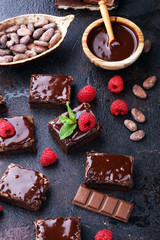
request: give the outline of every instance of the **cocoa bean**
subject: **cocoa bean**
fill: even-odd
[[[13,56],[7,55],[5,56],[3,56],[4,62],[6,63],[14,61],[13,60]]]
[[[20,44],[25,44],[25,45],[29,43],[30,39],[30,36],[25,36],[20,39]]]
[[[138,97],[138,98],[145,99],[146,99],[147,95],[145,91],[143,90],[141,86],[135,84],[133,87],[132,92],[133,90],[134,95]]]
[[[39,39],[43,33],[43,29],[41,28],[36,29],[33,33],[33,38],[35,39]]]
[[[46,51],[47,50],[49,50],[45,47],[39,46],[34,46],[32,49],[32,51],[34,51],[38,54],[39,54]]]
[[[9,54],[11,53],[9,49],[0,49],[0,56],[10,55]]]
[[[6,49],[7,48],[6,44],[4,44],[0,43],[0,49]]]
[[[15,45],[10,48],[11,50],[19,53],[23,53],[27,50],[27,46],[23,44],[18,44],[16,45]]]
[[[23,60],[28,58],[29,57],[25,54],[16,54],[18,55],[14,56],[13,60],[14,62],[17,61]]]
[[[15,43],[15,44],[19,44],[19,36],[15,33],[11,33],[10,37],[12,41],[13,40]]]
[[[56,28],[56,23],[50,23],[48,24],[43,26],[43,30],[45,31],[51,28]]]
[[[51,39],[54,33],[54,29],[52,28],[49,29],[43,33],[39,40],[47,42],[48,41]]]
[[[19,28],[19,26],[18,25],[14,25],[10,27],[5,30],[6,33],[11,33],[16,32]]]
[[[24,28],[27,29],[27,26],[25,24],[22,24],[21,23],[20,28]]]
[[[25,53],[29,58],[33,57],[37,55],[37,53],[31,50],[27,50]]]
[[[27,36],[28,34],[28,36],[32,35],[32,31],[30,29],[24,28],[20,28],[20,30],[19,28],[17,32],[18,36]]]
[[[7,35],[3,35],[0,40],[1,40],[2,45],[3,44],[6,44],[8,37],[7,39]]]
[[[0,32],[0,37],[6,34],[5,33],[4,31],[3,31]]]
[[[61,37],[60,33],[58,33],[54,34],[54,35],[49,42],[49,48],[51,48],[60,41]]]
[[[36,40],[35,39],[34,44],[39,46],[48,47],[48,44],[50,43],[38,40]]]
[[[155,84],[157,80],[157,77],[156,76],[152,76],[148,78],[143,82],[143,86],[145,89],[149,89],[152,88]]]
[[[27,45],[27,49],[30,50],[32,50],[33,47],[35,47],[35,44],[31,43]]]
[[[143,51],[144,53],[148,53],[150,51],[151,47],[151,41],[150,40],[146,40],[144,43],[144,47]]]
[[[126,120],[125,119],[124,124],[129,130],[133,132],[136,131],[137,131],[137,127],[136,123],[131,120]]]
[[[130,136],[130,140],[134,141],[138,141],[142,140],[145,136],[145,131],[144,130],[140,130],[138,131],[137,131],[131,134]]]
[[[41,19],[43,20],[40,20],[34,24],[34,27],[38,28],[43,26],[49,23],[49,21],[45,19]]]
[[[6,46],[9,48],[14,45],[14,41],[12,40],[6,42]]]
[[[131,111],[131,113],[133,117],[137,122],[141,123],[145,122],[146,119],[144,114],[139,110],[135,108],[132,108]]]
[[[34,27],[32,23],[28,23],[27,25],[28,29],[30,29],[33,33],[34,31]]]

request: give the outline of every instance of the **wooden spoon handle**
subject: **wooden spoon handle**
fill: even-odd
[[[108,33],[109,40],[109,44],[111,44],[115,39],[111,23],[109,13],[108,8],[106,4],[105,0],[102,0],[98,2],[99,6],[100,6],[100,10],[102,17],[103,18],[107,33]]]

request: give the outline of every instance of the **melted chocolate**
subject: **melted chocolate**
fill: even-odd
[[[30,169],[26,169],[20,166],[16,165],[15,165],[11,167],[6,171],[6,177],[1,181],[0,188],[0,192],[5,192],[9,194],[11,196],[15,196],[13,197],[23,201],[32,202],[37,199],[41,199],[42,196],[44,191],[43,182],[41,184],[41,178],[38,172],[35,171]]]
[[[5,147],[10,147],[10,146],[22,144],[31,140],[33,136],[32,124],[26,117],[22,116],[18,116],[14,117],[8,118],[3,118],[7,121],[8,121],[14,126],[15,130],[15,135],[11,137],[5,137],[7,138],[0,137],[0,142],[1,146],[3,143]]]
[[[79,128],[78,129],[78,125],[77,128],[76,128],[71,136],[67,137],[67,141],[72,142],[77,141],[85,136],[86,136],[91,132],[96,129],[97,124],[94,128],[86,132],[81,132]],[[82,113],[86,112],[89,112],[90,114],[90,109],[86,108],[87,107],[83,104],[82,104],[77,107],[78,108],[73,109],[73,112],[75,116],[75,117],[77,121],[79,117]],[[59,136],[59,134],[60,130],[63,124],[60,122],[59,117],[58,119],[53,125],[54,130],[56,131]],[[63,115],[68,117],[68,112],[65,113],[61,115]]]
[[[97,27],[93,29],[90,33],[88,37],[87,43],[89,48],[93,54],[97,56],[99,58],[108,61],[120,61],[125,59],[132,55],[136,50],[138,45],[138,40],[136,35],[133,29],[132,29],[128,26],[121,23],[114,21],[116,22],[112,22],[112,24],[114,35],[116,39],[110,46],[108,43],[108,35],[105,28],[104,24]]]
[[[130,182],[132,177],[131,167],[132,165],[131,161],[129,156],[115,155],[99,153],[95,154],[89,154],[87,157],[87,170],[85,176],[86,177],[92,180],[96,180],[97,181],[115,183]]]
[[[58,75],[60,76],[52,75],[32,75],[31,84],[31,90],[35,100],[40,100],[38,99],[45,100],[50,100],[59,102],[66,101],[68,100],[69,90],[69,88],[68,87],[71,81],[71,78],[65,75]]]
[[[39,224],[38,225],[38,239],[43,240],[41,239],[51,240],[55,239],[56,240],[78,240],[77,235],[79,235],[79,229],[77,221],[76,221],[73,219],[60,217],[56,219],[48,219],[44,221],[43,221]]]

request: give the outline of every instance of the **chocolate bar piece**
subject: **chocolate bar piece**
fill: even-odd
[[[8,110],[7,105],[4,99],[0,93],[0,113],[5,112],[9,111]]]
[[[134,205],[130,203],[113,197],[103,193],[87,188],[86,187],[81,185],[78,190],[72,202],[72,204],[76,205],[89,210],[105,215],[124,222],[128,222],[130,216],[132,212]]]
[[[35,222],[36,232],[36,240],[72,240],[81,240],[81,234],[80,236],[81,230],[81,218],[79,217],[59,217],[54,219],[38,220]]]
[[[46,200],[45,193],[48,188],[49,183],[49,179],[43,174],[33,170],[21,167],[21,166],[11,163],[6,170],[0,181],[0,200],[19,207],[34,211],[38,210],[42,202],[42,200]]]
[[[88,9],[94,11],[94,10],[99,10],[99,7],[98,4],[93,4],[93,2],[95,2],[95,0],[92,0],[92,3],[89,3],[89,1],[91,2],[91,0],[85,0],[85,1],[82,1],[82,0],[55,0],[55,5],[58,9],[64,9],[67,10],[67,9],[71,8],[75,10],[80,10],[81,9],[83,10],[83,9]],[[112,9],[118,7],[118,0],[114,0],[113,2],[112,0],[106,0],[108,7],[110,11]],[[86,2],[85,1],[88,1],[88,3]],[[112,3],[112,4],[111,4]]]
[[[128,190],[132,188],[133,180],[132,181],[133,169],[133,164],[134,158],[130,156],[118,155],[99,153],[92,151],[87,153],[86,169],[85,174],[85,185],[92,188],[97,188],[115,190]]]
[[[31,76],[29,103],[31,108],[53,108],[66,107],[66,102],[69,101],[70,103],[71,85],[70,87],[71,83],[75,80],[72,77],[64,75],[60,75],[46,74],[48,75],[41,74],[35,75],[35,74]]]
[[[7,118],[2,118],[7,121],[8,121],[13,125],[15,129],[15,133],[14,136],[8,137],[0,137],[0,155],[5,154],[9,154],[20,153],[30,151],[30,152],[34,152],[36,151],[34,135],[34,130],[33,125],[34,127],[34,121],[32,116],[26,116],[28,117],[22,116],[17,116],[13,117]]]
[[[97,122],[95,127],[92,129],[86,132],[81,132],[79,128],[77,123],[77,127],[74,131],[72,135],[63,140],[60,140],[59,134],[62,126],[63,125],[59,119],[59,117],[55,119],[48,123],[49,129],[50,132],[52,136],[59,144],[64,152],[67,154],[80,147],[80,146],[90,142],[101,134],[103,127]],[[88,112],[93,115],[93,113],[90,108],[90,106],[88,103],[84,103],[73,109],[73,112],[75,116],[75,117],[77,121],[79,117],[82,113],[87,112]],[[61,114],[68,117],[68,112]]]

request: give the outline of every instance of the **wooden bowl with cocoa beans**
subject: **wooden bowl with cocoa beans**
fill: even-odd
[[[74,15],[70,15],[63,17],[59,17],[50,15],[40,14],[29,14],[25,15],[21,15],[0,22],[0,66],[17,66],[25,64],[42,57],[47,55],[54,51],[61,45],[64,40],[67,33],[68,28],[70,24],[74,19]]]

